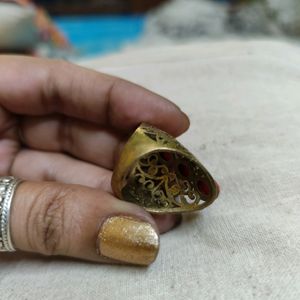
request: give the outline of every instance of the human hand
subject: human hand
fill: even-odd
[[[11,233],[14,245],[17,249],[49,255],[61,255],[101,262],[123,262],[147,265],[154,261],[159,247],[159,234],[170,229],[179,221],[177,216],[167,215],[154,218],[142,208],[130,203],[119,200],[112,195],[110,182],[115,161],[123,144],[134,129],[142,122],[146,122],[177,136],[188,129],[189,121],[186,115],[177,107],[167,100],[141,87],[120,79],[76,66],[66,62],[24,57],[1,55],[0,63],[0,176],[11,175],[24,179],[18,188],[13,200],[11,214]]]

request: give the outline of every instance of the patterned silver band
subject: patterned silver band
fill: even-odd
[[[0,177],[0,252],[9,252],[16,251],[12,243],[10,233],[10,212],[12,200],[17,186],[21,181],[11,176],[7,176],[3,177]]]

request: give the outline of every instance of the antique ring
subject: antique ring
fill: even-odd
[[[12,200],[16,189],[18,185],[21,181],[11,176],[7,176],[3,177],[0,177],[0,252],[10,252],[15,251],[11,238],[10,233],[10,212]]]
[[[177,213],[186,212],[203,209],[212,203],[217,197],[219,193],[219,189],[217,184],[209,173],[195,157],[174,138],[168,134],[152,126],[143,123],[132,135],[124,147],[114,170],[112,180],[112,189],[116,196],[123,200],[135,203],[143,207],[148,211],[152,213]]]

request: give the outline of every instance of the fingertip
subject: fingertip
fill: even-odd
[[[176,104],[162,96],[143,87],[124,80],[118,79],[115,83],[110,95],[109,119],[111,124],[117,129],[126,132],[131,131],[137,127],[143,122],[148,123],[176,137],[186,131],[189,127],[190,122],[188,117]]]
[[[154,125],[170,134],[175,137],[177,137],[187,131],[190,126],[190,120],[187,114],[176,104],[170,100],[162,97],[158,95],[156,96],[161,98],[162,102],[160,111],[164,113],[160,115],[159,114],[154,115],[153,120],[154,118]],[[158,118],[159,115],[161,119]]]
[[[182,134],[188,130],[190,126],[190,120],[187,114],[181,110],[180,111],[182,115],[182,121],[180,125],[179,132],[178,130],[178,134],[177,136]]]

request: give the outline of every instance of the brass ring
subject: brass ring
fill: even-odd
[[[114,170],[112,180],[112,189],[116,196],[123,200],[135,203],[143,207],[148,211],[152,213],[177,213],[186,212],[203,209],[209,205],[218,197],[219,189],[215,181],[209,173],[197,159],[184,147],[174,138],[168,134],[152,126],[142,123],[132,135],[124,147]]]

